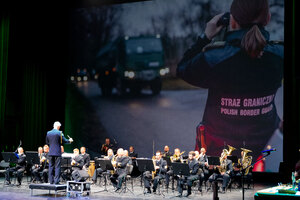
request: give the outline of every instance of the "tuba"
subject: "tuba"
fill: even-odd
[[[248,156],[247,154],[252,152],[253,151],[243,148],[241,148],[241,149],[243,153],[243,154],[242,158],[238,159],[238,165],[241,166],[242,169],[248,168],[245,171],[245,175],[247,175],[249,173],[250,167],[247,167],[251,165],[252,161],[252,156]]]
[[[220,173],[225,172],[226,172],[226,169],[225,156],[230,156],[234,150],[235,150],[237,149],[229,145],[227,145],[229,150],[225,149],[223,149],[220,159],[220,164],[219,171]]]

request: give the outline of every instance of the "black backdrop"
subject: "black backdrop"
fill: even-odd
[[[18,5],[1,5],[0,12],[1,21],[4,17],[9,17],[9,39],[8,58],[5,105],[4,123],[0,128],[0,151],[7,151],[15,150],[19,143],[19,139],[23,141],[23,147],[27,150],[34,150],[39,145],[44,143],[46,131],[51,129],[54,121],[58,120],[64,123],[65,115],[65,102],[68,62],[68,53],[69,7],[91,6],[111,3],[132,2],[123,0],[115,1],[81,1],[74,1],[68,4],[56,4],[49,2],[40,2]],[[295,23],[294,13],[296,9],[293,5],[295,1],[285,1],[285,57],[284,80],[284,161],[291,169],[300,158],[300,71],[297,67],[297,61],[295,55]]]

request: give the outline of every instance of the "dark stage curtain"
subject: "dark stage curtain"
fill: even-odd
[[[0,136],[1,140],[3,139],[4,123],[5,108],[6,98],[6,89],[7,75],[8,55],[9,34],[9,18],[5,16],[2,16],[1,19],[0,41]]]
[[[28,150],[36,150],[35,148],[44,144],[46,132],[46,118],[47,114],[46,95],[47,90],[46,85],[46,74],[41,68],[43,67],[32,64],[33,65],[26,65],[24,71],[22,89],[23,93],[22,96],[23,110],[22,115],[23,113],[23,132],[26,134],[22,136],[24,141],[24,148]]]

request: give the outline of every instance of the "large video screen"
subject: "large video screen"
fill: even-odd
[[[71,134],[76,142],[68,148],[85,146],[92,156],[99,156],[106,138],[109,138],[115,149],[120,148],[128,149],[133,146],[138,156],[151,158],[158,149],[164,151],[164,146],[169,146],[171,154],[178,147],[186,156],[189,151],[206,148],[208,156],[220,156],[224,148],[240,159],[242,151],[252,158],[253,164],[265,154],[261,151],[273,151],[270,156],[254,165],[254,171],[278,172],[282,157],[283,135],[283,59],[278,56],[283,51],[275,49],[284,39],[284,1],[269,0],[271,17],[269,23],[261,31],[270,47],[264,49],[260,58],[250,60],[242,53],[238,54],[239,45],[222,53],[227,44],[223,42],[235,31],[225,26],[212,41],[212,45],[188,58],[184,53],[197,42],[199,36],[204,32],[207,22],[220,13],[230,12],[232,0],[155,0],[149,1],[99,6],[95,7],[70,9],[70,29],[69,80],[66,107],[66,120],[65,131]],[[188,66],[195,66],[194,72],[190,73]],[[240,56],[239,59],[231,59],[235,56]],[[262,62],[266,58],[268,62]]]

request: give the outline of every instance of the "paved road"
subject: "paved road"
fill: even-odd
[[[160,95],[156,96],[152,96],[150,91],[144,89],[139,97],[121,97],[114,96],[107,98],[102,97],[100,90],[95,82],[89,82],[87,83],[79,83],[78,88],[90,101],[98,113],[100,120],[103,124],[109,136],[115,139],[120,147],[127,148],[133,144],[140,157],[151,157],[153,150],[153,140],[156,149],[163,149],[164,145],[169,145],[172,150],[177,147],[187,152],[195,148],[196,127],[202,118],[205,106],[207,95],[207,90],[203,89],[195,90],[169,91],[162,91]],[[280,87],[275,101],[277,105],[279,115],[283,116],[283,89]]]

